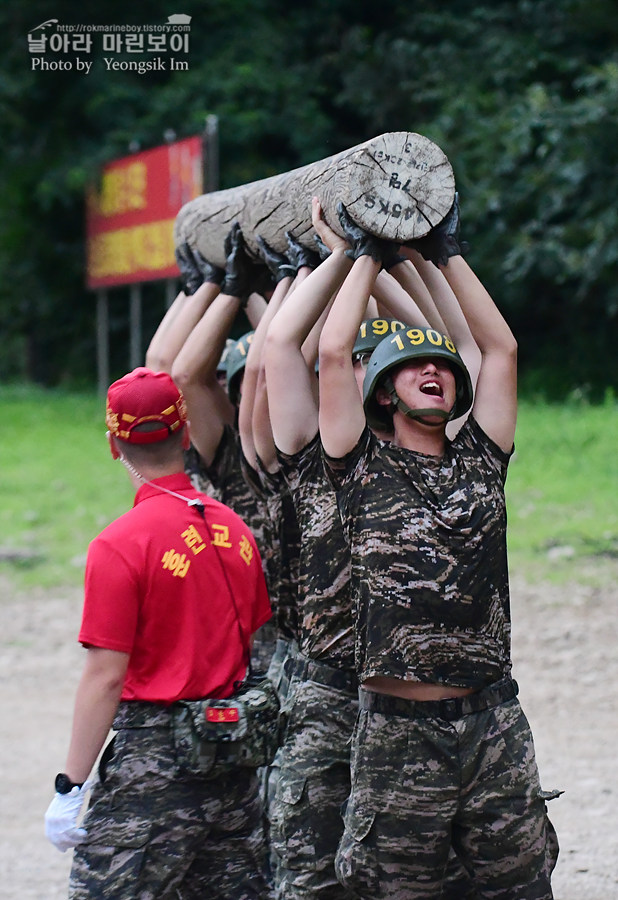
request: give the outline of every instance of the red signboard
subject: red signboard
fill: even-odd
[[[176,216],[182,205],[203,193],[203,179],[202,138],[193,137],[116,160],[103,167],[99,185],[88,190],[86,207],[87,257],[87,287],[94,288],[150,281],[179,276],[174,254],[173,228]]]

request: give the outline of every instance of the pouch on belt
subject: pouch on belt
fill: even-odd
[[[255,768],[270,765],[280,744],[279,710],[280,706],[276,689],[267,677],[256,673],[249,675],[229,698],[210,698],[194,701],[178,701],[173,712],[173,729],[177,763],[181,771],[189,775],[202,776],[239,767]]]

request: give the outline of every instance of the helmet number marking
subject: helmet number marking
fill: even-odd
[[[405,327],[401,321],[395,319],[391,320],[383,319],[374,319],[369,322],[371,326],[371,332],[375,335],[380,336],[384,336],[390,331],[395,332]],[[363,339],[367,337],[367,321],[362,321],[359,331],[359,336]]]
[[[252,341],[254,334],[250,334],[244,339],[244,343],[241,339],[238,343],[236,349],[243,356],[247,356],[248,346]]]
[[[453,355],[457,352],[453,342],[447,337],[432,329],[423,330],[418,328],[414,328],[406,330],[405,335],[411,344],[418,347],[426,341],[431,344],[437,347],[445,346]],[[395,344],[399,350],[403,351],[406,348],[400,332],[391,337],[391,342]]]

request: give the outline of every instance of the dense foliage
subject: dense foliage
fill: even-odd
[[[129,13],[119,0],[101,0],[94,9],[65,0],[33,0],[26,6],[5,5],[0,12],[3,47],[0,95],[5,160],[0,172],[0,378],[29,377],[47,383],[94,379],[94,302],[83,286],[83,188],[102,162],[127,154],[131,140],[145,148],[161,144],[166,128],[182,137],[201,132],[207,114],[219,116],[221,148],[221,188],[245,183],[331,155],[385,131],[408,130],[424,134],[442,147],[453,165],[462,205],[463,234],[470,244],[470,261],[498,302],[519,339],[523,385],[556,397],[577,389],[595,398],[605,387],[618,385],[618,279],[614,276],[618,247],[618,8],[612,0],[455,0],[445,4],[429,0],[324,0],[292,5],[285,0],[186,0],[177,11],[193,15],[189,72],[112,73],[95,64],[90,72],[31,72],[26,33],[51,14],[62,22],[142,24],[167,20],[171,6],[158,0]],[[125,342],[126,299],[120,290],[111,313],[115,349]],[[145,294],[152,307],[152,328],[164,307],[152,287]]]

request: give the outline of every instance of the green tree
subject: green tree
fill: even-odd
[[[182,11],[192,15],[190,67],[187,72],[111,73],[94,64],[90,75],[30,71],[25,34],[50,14],[46,0],[35,0],[25,8],[0,10],[3,49],[0,94],[5,157],[0,176],[0,327],[5,337],[0,353],[0,377],[21,374],[52,384],[64,379],[93,378],[93,304],[83,287],[83,194],[102,162],[126,154],[133,140],[143,148],[158,145],[169,127],[180,137],[200,132],[209,113],[219,116],[221,135],[221,188],[245,183],[328,156],[387,130],[415,130],[438,142],[452,162],[461,199],[463,227],[474,266],[504,310],[520,341],[523,378],[556,396],[588,383],[592,391],[618,384],[618,358],[614,350],[618,305],[614,268],[618,249],[614,195],[617,185],[618,10],[610,0],[452,0],[446,5],[427,0],[395,0],[381,5],[365,0],[322,0],[294,6],[280,0],[187,0]],[[108,24],[166,21],[170,6],[156,0],[144,11],[129,12],[116,0],[77,10],[70,0],[57,0],[52,12],[59,21]],[[120,303],[112,317],[121,341],[124,309]]]

